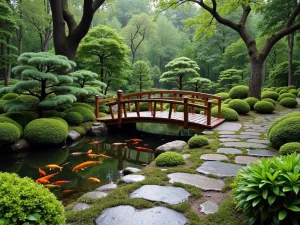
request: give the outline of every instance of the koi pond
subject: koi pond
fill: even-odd
[[[1,156],[0,161],[0,171],[17,173],[22,177],[26,176],[35,180],[41,177],[39,173],[39,168],[46,172],[47,175],[60,172],[49,180],[53,183],[59,181],[65,184],[59,185],[48,184],[48,188],[66,205],[70,204],[83,194],[95,189],[100,186],[108,183],[117,181],[121,176],[120,171],[127,167],[131,167],[140,168],[150,163],[154,160],[154,156],[152,152],[137,151],[134,147],[141,146],[147,146],[147,148],[155,150],[158,146],[174,140],[183,140],[187,141],[189,137],[200,131],[188,130],[184,130],[183,128],[171,125],[141,123],[136,125],[136,129],[109,130],[107,137],[86,137],[76,142],[57,148],[30,149],[29,151],[25,152],[10,154]],[[97,164],[72,173],[72,169],[76,166],[87,161],[96,161],[101,160],[103,164]],[[127,142],[127,148],[115,146],[112,143],[123,143],[129,139],[140,139],[143,141],[139,143]],[[91,158],[86,154],[81,153],[92,150],[94,154],[104,154],[112,158]],[[62,171],[55,169],[50,171],[46,166],[50,164],[55,164],[63,167]],[[100,183],[89,181],[91,177],[99,179]]]

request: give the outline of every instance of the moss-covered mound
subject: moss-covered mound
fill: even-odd
[[[298,98],[300,98],[300,90],[297,95]]]
[[[239,117],[238,119],[238,113],[234,110],[230,108],[228,108],[228,105],[222,105],[221,110],[221,117],[227,121],[238,121]],[[218,117],[218,107],[213,107],[212,110],[212,116],[214,117]]]
[[[86,103],[75,102],[77,103],[73,103],[72,106],[73,107],[79,106],[87,108],[92,112],[94,113],[94,107]]]
[[[83,118],[83,122],[94,121],[96,119],[95,116],[95,115],[89,108],[81,106],[75,106],[77,107],[72,107],[66,110],[65,109],[65,113],[72,112],[76,112],[80,114],[81,114],[82,118]]]
[[[274,99],[268,98],[264,98],[266,99],[262,99],[262,101],[266,101],[272,103],[276,108],[276,101],[272,100]]]
[[[62,118],[67,114],[64,112],[59,112],[55,114],[55,117]]]
[[[23,131],[23,127],[15,121],[11,119],[6,117],[0,116],[0,124],[3,123],[10,123],[14,125],[18,128],[19,131],[21,136],[22,136]]]
[[[285,155],[289,154],[298,153],[299,155],[300,151],[300,142],[289,142],[291,143],[287,143],[281,146],[279,152],[281,153],[279,154]]]
[[[188,144],[190,148],[200,148],[209,144],[209,139],[204,136],[200,135],[196,135],[192,137],[188,140]]]
[[[156,166],[176,166],[185,164],[185,162],[183,156],[181,154],[174,152],[166,152],[161,154],[155,159]]]
[[[64,208],[62,205],[50,191],[46,188],[41,185],[36,183],[31,179],[26,177],[21,179],[17,174],[9,173],[0,173],[0,200],[3,204],[0,204],[0,216],[2,224],[29,224],[45,224],[65,225]]]
[[[20,112],[13,112],[9,113],[5,113],[1,115],[8,118],[9,118],[15,121],[19,124],[24,128],[32,119],[32,116],[29,116],[29,119],[27,116]]]
[[[32,121],[25,127],[24,132],[24,138],[26,139],[33,144],[48,145],[52,145],[64,143],[68,135],[68,127],[62,122],[56,119],[44,118],[42,119],[37,119]]]
[[[284,87],[279,87],[274,90],[278,93],[280,93],[281,90],[288,89]]]
[[[281,94],[278,99],[278,101],[280,101],[285,98],[289,97],[290,98],[296,98],[296,96],[294,94],[290,93],[283,93],[285,94]]]
[[[282,89],[279,93],[279,95],[281,95],[285,93],[289,93],[290,92],[286,89]]]
[[[298,92],[296,89],[293,89],[289,90],[289,93],[292,93],[293,95],[297,96]]]
[[[273,100],[277,101],[278,97],[279,99],[279,94],[275,91],[264,91],[266,92],[262,92],[261,97],[262,99],[269,98],[273,99]]]
[[[0,98],[0,113],[4,113],[5,112],[4,109],[5,104],[9,101],[7,100],[1,100]]]
[[[83,121],[83,117],[81,116],[82,115],[76,112],[70,112],[66,113],[66,114],[63,119],[70,125],[72,126],[76,126],[82,123]]]
[[[63,119],[59,117],[49,117],[49,119],[54,119],[62,122],[62,124],[63,122],[65,126],[68,127],[68,123]]]
[[[229,94],[230,98],[235,99],[243,99],[248,97],[248,95],[249,87],[244,85],[240,85],[233,87],[229,92]]]
[[[235,99],[233,100],[228,104],[229,108],[233,109],[234,110],[239,114],[246,114],[250,111],[250,107],[246,101],[238,99]]]
[[[273,113],[274,109],[275,111],[275,106],[271,103],[267,101],[260,101],[255,104],[254,109],[256,112],[264,114],[268,114]]]
[[[0,144],[5,144],[12,143],[16,141],[20,138],[21,135],[19,129],[14,125],[10,123],[0,123]]]
[[[254,105],[259,101],[257,98],[253,97],[249,97],[243,100],[246,101],[250,107],[251,111],[252,110],[254,109]]]
[[[9,93],[5,94],[2,98],[2,100],[10,100],[15,99],[19,97],[19,95],[15,93]]]
[[[297,106],[298,104],[297,100],[295,98],[287,97],[280,100],[280,105],[281,105],[288,108],[293,108]]]
[[[222,100],[226,100],[230,98],[229,95],[230,94],[225,92],[221,92],[214,95],[220,97],[221,97]]]
[[[228,100],[227,98],[224,102],[223,100],[223,104],[227,104],[233,99],[230,98]]]

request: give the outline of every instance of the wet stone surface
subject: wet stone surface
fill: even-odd
[[[258,132],[242,132],[239,134],[244,135],[250,135],[259,136],[262,134]]]
[[[122,173],[124,174],[122,175],[128,175],[129,174],[141,172],[141,170],[137,168],[131,167],[125,167],[127,168],[123,169]]]
[[[227,163],[215,161],[206,161],[208,162],[204,162],[201,166],[197,168],[197,172],[205,174],[212,174],[221,177],[229,177],[236,176],[238,171],[238,170],[242,168],[242,166],[234,164]]]
[[[227,135],[235,134],[235,132],[233,131],[219,131],[218,133],[221,135],[225,134],[224,135],[226,134]]]
[[[186,159],[190,157],[190,154],[184,154],[182,155],[184,159]]]
[[[215,161],[228,160],[228,157],[222,154],[205,154],[201,155],[200,159],[210,161]]]
[[[267,145],[258,143],[242,142],[226,142],[221,144],[225,145],[223,146],[230,147],[238,147],[253,148],[267,148]]]
[[[107,194],[107,193],[97,191],[94,191],[86,193],[85,194],[81,196],[86,197],[88,197],[92,199],[96,199],[105,197]]]
[[[258,143],[264,144],[268,144],[270,142],[267,140],[253,139],[248,139],[247,142]]]
[[[211,201],[207,201],[200,205],[201,208],[201,212],[203,212],[205,214],[212,214],[218,211],[219,207],[217,204]]]
[[[232,142],[241,141],[241,139],[233,138],[219,138],[221,139],[217,139],[221,142]]]
[[[251,163],[254,163],[259,161],[260,159],[258,157],[246,156],[236,156],[235,159],[235,163],[239,164],[248,165]]]
[[[251,135],[241,135],[235,134],[237,135],[220,135],[219,138],[231,138],[246,139],[257,139],[257,136]]]
[[[229,122],[225,122],[223,123],[214,129],[214,130],[221,131],[239,131],[242,126],[243,125],[239,123]]]
[[[252,156],[267,157],[272,157],[276,155],[277,155],[277,153],[269,150],[249,150],[248,148],[247,152],[248,150],[248,155]]]
[[[91,207],[89,204],[83,203],[79,203],[75,204],[75,205],[72,209],[72,211],[79,211],[87,209]]]
[[[117,188],[117,185],[113,183],[109,183],[111,184],[107,184],[100,187],[95,190],[97,191],[109,191],[114,189]]]
[[[238,149],[234,148],[221,148],[217,149],[218,154],[219,153],[230,154],[236,155],[234,154],[242,154],[242,151]]]
[[[141,175],[127,175],[123,177],[120,179],[126,183],[134,183],[142,181],[145,179],[145,176]]]

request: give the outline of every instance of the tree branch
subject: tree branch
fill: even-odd
[[[63,17],[67,24],[69,29],[69,32],[73,31],[77,26],[77,25],[76,21],[74,17],[70,12],[68,8],[68,0],[61,0],[62,7]]]
[[[100,6],[106,1],[104,0],[94,0],[92,7],[93,9],[94,14]]]
[[[249,6],[244,5],[242,6],[243,10],[243,13],[240,20],[239,24],[243,26],[245,26],[246,23],[249,15],[251,11],[251,7]]]
[[[291,14],[287,22],[286,27],[290,27],[295,20],[298,15],[299,15],[300,9],[300,3],[298,3],[296,7],[292,13]]]

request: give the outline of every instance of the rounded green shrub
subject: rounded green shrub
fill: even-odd
[[[54,119],[62,122],[62,124],[63,122],[65,126],[68,127],[68,123],[62,118],[58,117],[49,117],[49,119]]]
[[[248,95],[249,87],[244,85],[237,85],[239,86],[232,87],[230,91],[229,90],[229,94],[230,98],[235,99],[243,99],[248,97]]]
[[[70,128],[77,132],[83,136],[86,135],[86,131],[83,127],[79,126],[74,126]]]
[[[215,96],[220,97],[221,97],[222,100],[226,100],[230,98],[229,95],[230,94],[225,92],[221,92],[216,94],[215,95]]]
[[[279,95],[281,95],[285,93],[289,93],[290,92],[286,89],[282,89],[279,93]]]
[[[250,107],[246,101],[238,99],[235,99],[233,100],[228,104],[230,108],[234,110],[239,114],[246,114],[250,111]]]
[[[293,89],[289,90],[289,93],[292,93],[293,95],[297,96],[298,92],[296,89]]]
[[[141,111],[148,111],[148,103],[146,102],[141,102],[139,105],[140,112]],[[132,112],[136,112],[136,110],[135,105],[133,105],[131,106]]]
[[[269,135],[269,139],[271,143],[275,148],[279,148],[286,143],[293,142],[300,142],[300,117],[295,116],[295,117],[286,118],[277,124],[270,130]]]
[[[251,110],[255,109],[254,108],[254,106],[259,100],[257,98],[253,97],[249,97],[245,99],[244,99],[248,104],[249,105]]]
[[[35,119],[39,118],[39,116],[37,112],[29,111],[22,111],[21,113],[25,116],[27,121],[29,122]]]
[[[298,98],[300,98],[300,90],[297,95]]]
[[[9,112],[11,113],[6,113],[2,114],[2,116],[7,117],[15,121],[19,124],[24,128],[30,121],[29,122],[29,118],[27,118],[20,112]]]
[[[0,113],[4,113],[5,112],[4,107],[4,105],[9,101],[7,100],[1,100],[0,98]]]
[[[290,90],[292,89],[296,89],[296,86],[292,85],[290,85],[286,88]]]
[[[274,99],[268,98],[264,98],[266,99],[262,99],[262,101],[266,101],[272,103],[276,108],[276,101],[272,100]]]
[[[19,100],[20,100],[26,103],[26,106],[27,104],[30,110],[38,109],[40,101],[38,97],[27,95],[20,95]]]
[[[66,113],[66,114],[63,119],[70,125],[72,126],[76,126],[82,123],[83,119],[83,117],[81,116],[82,115],[76,112],[70,112]]]
[[[274,90],[278,93],[280,93],[281,89],[282,90],[287,88],[281,87],[279,87]]]
[[[227,121],[238,121],[239,117],[238,118],[238,113],[234,110],[233,109],[222,106],[221,109],[221,117]],[[211,112],[213,117],[217,117],[218,115],[218,107],[213,107]]]
[[[0,216],[2,224],[37,224],[44,225],[48,224],[63,225],[65,224],[64,209],[62,205],[50,191],[46,188],[41,185],[36,183],[31,179],[27,177],[21,179],[17,174],[11,173],[0,173],[0,200],[3,204],[0,204]]]
[[[0,124],[3,123],[10,123],[14,125],[18,128],[19,131],[21,136],[22,136],[23,131],[23,127],[15,121],[7,117],[0,116]]]
[[[83,118],[83,122],[93,121],[97,118],[95,118],[95,114],[89,109],[85,107],[81,106],[77,106],[75,107],[70,108],[66,110],[65,109],[65,113],[72,112],[76,112],[80,114]]]
[[[200,135],[196,135],[192,137],[188,140],[188,144],[190,148],[200,148],[209,144],[209,139],[204,136]]]
[[[278,99],[279,102],[281,100],[288,97],[291,98],[296,98],[296,96],[291,93],[284,93],[280,95]]]
[[[108,115],[106,113],[100,112],[99,115],[101,117],[106,117]]]
[[[280,100],[280,105],[281,105],[288,108],[293,108],[297,106],[298,104],[297,100],[295,98],[287,97]]]
[[[264,91],[266,92],[262,92],[261,97],[262,99],[269,98],[273,99],[273,100],[277,101],[278,97],[279,99],[279,94],[277,92],[273,91]]]
[[[49,145],[55,144],[59,144],[64,143],[68,135],[68,127],[62,122],[56,119],[47,118],[43,118],[41,119],[37,119],[32,121],[25,127],[24,132],[24,138],[28,140],[30,142],[34,144]]]
[[[73,103],[72,106],[73,107],[79,106],[88,108],[93,114],[94,112],[94,107],[93,107],[90,105],[86,103],[75,102],[77,103]]]
[[[9,93],[5,94],[2,98],[2,100],[10,100],[15,99],[19,97],[19,95],[15,93]]]
[[[156,166],[176,166],[185,164],[185,162],[183,156],[181,154],[174,152],[167,152],[160,154],[155,160]]]
[[[273,113],[274,109],[275,111],[275,107],[272,103],[265,101],[260,101],[255,104],[254,109],[256,112],[264,114],[268,114]]]
[[[20,138],[21,135],[19,129],[14,125],[10,123],[0,123],[0,144],[5,144],[12,143],[16,141]]]
[[[299,155],[300,151],[300,142],[291,142],[287,143],[281,146],[279,152],[281,153],[279,154],[285,155],[289,154],[298,153]]]
[[[228,104],[223,104],[222,103],[221,108],[223,107],[224,108],[229,108]]]
[[[288,225],[295,224],[300,220],[300,197],[299,193],[300,185],[299,167],[300,163],[300,154],[294,154],[292,155],[277,157],[267,159],[263,158],[258,162],[245,167],[239,171],[237,177],[235,178],[233,191],[232,193],[235,200],[237,209],[243,212],[246,224],[263,224],[267,225],[276,224]]]
[[[59,113],[55,114],[55,117],[63,118],[66,114],[65,112],[57,112]]]
[[[224,102],[223,100],[223,104],[227,104],[233,99],[230,98],[228,100],[227,98]]]

